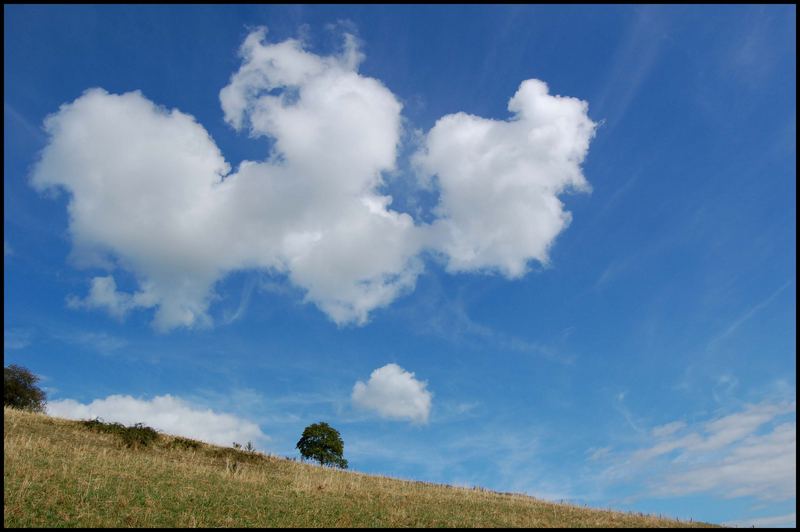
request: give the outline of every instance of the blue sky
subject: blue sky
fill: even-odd
[[[24,365],[42,377],[54,415],[102,415],[220,441],[252,439],[261,450],[291,457],[304,426],[323,419],[341,431],[351,469],[392,476],[526,493],[555,500],[726,523],[794,525],[796,517],[796,154],[796,8],[792,6],[350,6],[4,6],[4,362]]]

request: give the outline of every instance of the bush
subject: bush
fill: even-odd
[[[117,435],[122,441],[125,446],[133,448],[145,447],[154,441],[158,439],[158,432],[153,428],[146,426],[141,423],[137,423],[129,427],[117,422],[106,423],[99,418],[89,420],[82,421],[82,424],[86,427],[97,432],[113,434]]]
[[[126,427],[121,436],[124,444],[129,447],[143,447],[147,446],[158,438],[158,432],[153,428],[146,426],[141,423],[138,423],[131,427]]]
[[[180,437],[176,437],[170,442],[170,447],[174,448],[179,449],[195,450],[201,448],[201,443],[198,441],[186,438]]]
[[[35,385],[40,379],[26,368],[14,364],[4,368],[4,405],[35,412],[44,412],[46,400],[46,396],[44,392]]]

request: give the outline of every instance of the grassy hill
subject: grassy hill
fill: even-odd
[[[179,527],[502,527],[667,527],[708,526],[702,523],[688,523],[637,514],[606,511],[541,501],[530,497],[401,480],[323,468],[294,461],[205,444],[163,434],[147,446],[127,447],[118,434],[97,432],[77,421],[71,421],[5,408],[4,413],[4,527]]]

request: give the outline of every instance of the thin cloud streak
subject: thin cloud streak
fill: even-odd
[[[791,278],[775,291],[768,297],[755,305],[732,323],[725,331],[711,339],[706,346],[709,351],[714,348],[720,343],[732,335],[742,325],[749,320],[759,312],[765,308],[779,295],[792,284]]]
[[[648,489],[626,499],[630,502],[647,496],[676,497],[698,493],[708,493],[726,498],[755,497],[764,501],[783,501],[793,498],[796,493],[796,422],[790,418],[796,411],[796,402],[790,400],[746,405],[739,410],[727,415],[688,425],[682,420],[652,428],[642,440],[646,445],[635,450],[616,451],[610,448],[594,457],[596,462],[609,464],[597,471],[597,478],[607,485],[643,481]],[[656,483],[645,478],[658,478]]]
[[[639,6],[636,11],[635,18],[624,40],[615,54],[608,78],[603,91],[598,97],[593,99],[593,109],[604,121],[600,128],[606,132],[614,128],[623,118],[658,60],[664,38],[664,16],[656,12],[660,8],[656,6]]]

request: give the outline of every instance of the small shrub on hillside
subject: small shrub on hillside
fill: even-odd
[[[137,423],[132,426],[127,427],[120,423],[114,422],[108,423],[103,421],[99,418],[83,421],[82,424],[86,427],[97,432],[113,434],[117,435],[126,447],[136,448],[147,446],[158,438],[158,432],[153,428],[146,426],[141,423]]]
[[[178,449],[196,450],[200,448],[202,444],[198,441],[186,438],[180,437],[175,437],[170,443],[170,447]]]
[[[124,444],[129,447],[142,447],[147,446],[158,438],[158,432],[153,428],[146,426],[141,423],[138,423],[131,427],[127,427],[122,433],[121,436]]]
[[[81,422],[85,427],[96,432],[114,434],[118,434],[126,427],[120,423],[112,422],[104,422],[100,417],[92,419],[86,420]]]

